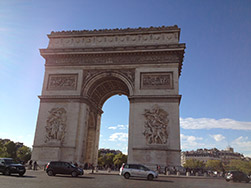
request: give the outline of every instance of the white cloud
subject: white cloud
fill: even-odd
[[[113,130],[117,129],[117,127],[108,127],[108,129],[112,129]]]
[[[108,129],[117,130],[115,129],[123,130],[128,129],[128,125],[118,125],[116,126],[112,126],[108,127]]]
[[[231,119],[219,119],[219,120],[207,118],[197,118],[199,119],[191,118],[180,118],[180,122],[181,128],[186,129],[208,129],[219,128],[224,129],[243,130],[251,130],[251,122],[244,122],[238,121]]]
[[[251,140],[248,139],[248,137],[245,137],[241,136],[231,142],[231,146],[234,148],[238,149],[239,152],[250,152],[251,148]]]
[[[111,136],[110,134],[109,141],[120,141],[124,142],[128,141],[128,133],[113,133]]]
[[[205,144],[200,141],[203,140],[203,138],[201,137],[189,136],[182,134],[181,135],[181,148],[184,149],[195,149],[201,147],[205,147]]]
[[[212,137],[215,141],[219,142],[225,139],[225,137],[224,136],[220,134],[215,134],[217,135],[210,135],[210,137]]]

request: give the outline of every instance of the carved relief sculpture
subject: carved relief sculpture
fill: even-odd
[[[47,89],[50,90],[75,90],[77,86],[77,74],[50,74],[49,76]]]
[[[54,108],[49,111],[50,114],[47,120],[47,126],[45,126],[46,131],[46,135],[45,142],[54,141],[60,141],[61,143],[64,141],[66,124],[67,117],[66,114],[66,110],[63,108]]]
[[[172,79],[172,73],[170,72],[163,72],[157,73],[159,72],[155,72],[153,73],[141,73],[141,89],[171,89],[173,88]]]
[[[165,144],[167,143],[168,135],[168,131],[167,131],[169,119],[167,118],[168,114],[165,110],[161,109],[158,105],[156,105],[151,109],[153,110],[145,109],[145,113],[142,115],[144,115],[146,119],[145,126],[145,130],[143,133],[146,138],[147,143],[150,144]]]

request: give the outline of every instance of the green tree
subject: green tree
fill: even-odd
[[[117,153],[119,154],[115,155],[113,159],[114,165],[119,166],[119,167],[123,165],[122,164],[127,162],[127,155],[125,155],[122,153]]]
[[[105,165],[109,165],[107,166],[113,165],[113,159],[115,155],[116,154],[110,153],[109,153],[105,155]]]
[[[98,165],[101,166],[108,166],[113,165],[113,159],[115,155],[116,154],[110,153],[108,153],[104,155],[102,155],[99,153],[98,161]]]
[[[0,142],[0,157],[8,157],[8,155],[6,151],[6,148],[3,143]]]
[[[4,145],[5,149],[6,147],[7,156],[5,157],[9,157],[15,159],[16,159],[16,153],[17,149],[16,144],[12,141],[10,141],[5,144]]]
[[[229,164],[226,167],[228,171],[231,170],[238,170],[250,175],[251,175],[251,161],[234,160],[231,160]]]
[[[184,165],[185,168],[198,169],[204,168],[205,166],[204,162],[199,160],[193,159],[190,159],[186,160],[186,161]]]
[[[21,146],[23,147],[18,148],[17,153],[17,159],[20,161],[22,161],[26,163],[30,160],[31,156],[31,150],[30,148],[26,146]]]
[[[221,161],[219,160],[208,160],[206,163],[206,168],[209,170],[215,171],[219,172],[224,171],[223,165]]]

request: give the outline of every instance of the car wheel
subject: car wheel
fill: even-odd
[[[249,183],[250,180],[248,179],[247,178],[246,183]]]
[[[129,173],[125,173],[124,176],[125,179],[129,179],[130,178],[130,174]]]
[[[47,172],[48,176],[53,176],[54,174],[52,170],[50,170]]]
[[[227,179],[225,180],[228,182],[231,180]]]
[[[24,174],[25,173],[19,173],[19,175],[21,178]]]
[[[11,173],[9,169],[6,169],[4,173],[4,174],[9,176],[10,174],[11,176]]]
[[[153,178],[154,178],[152,174],[149,174],[147,177],[148,180],[153,180]]]
[[[77,177],[78,175],[76,171],[73,171],[71,175],[73,176],[71,177]]]

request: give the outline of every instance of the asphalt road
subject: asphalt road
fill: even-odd
[[[76,178],[66,175],[57,175],[52,177],[47,175],[44,171],[34,171],[28,170],[24,176],[25,177],[20,177],[17,175],[6,176],[4,175],[0,175],[0,188],[101,188],[105,187],[110,188],[154,188],[154,187],[159,188],[212,188],[251,188],[251,183],[244,183],[246,182],[239,183],[227,182],[222,178],[215,178],[193,177],[185,177],[165,176],[163,175],[153,181],[149,181],[145,179],[137,178],[131,178],[128,180],[114,173],[109,174],[107,173],[102,173],[90,174],[86,172],[83,176]]]

